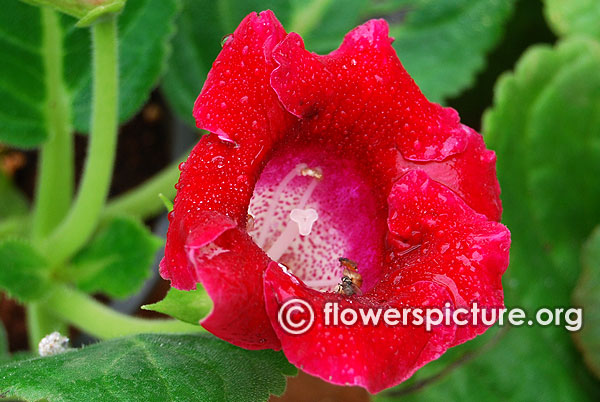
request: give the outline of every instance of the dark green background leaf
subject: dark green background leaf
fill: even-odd
[[[4,5],[0,14],[0,54],[2,54],[2,63],[0,63],[0,142],[18,146],[27,147],[35,146],[46,139],[44,107],[45,97],[44,68],[41,54],[42,36],[41,14],[38,8],[16,1],[12,1]]]
[[[45,69],[43,59],[43,27],[40,9],[17,1],[12,0],[5,4],[0,15],[0,52],[3,56],[3,61],[0,65],[0,142],[21,147],[32,147],[40,144],[47,138],[45,112],[46,96]],[[120,121],[126,121],[140,108],[157,82],[165,64],[169,40],[174,30],[173,24],[177,9],[176,0],[137,0],[129,1],[119,19],[120,94],[119,99]],[[88,132],[91,109],[91,67],[90,34],[88,29],[75,28],[76,19],[63,15],[60,19],[59,29],[63,37],[64,51],[64,71],[62,83],[57,83],[72,103],[72,114],[75,129],[80,132]]]
[[[205,317],[212,310],[212,301],[202,286],[199,283],[196,290],[190,291],[184,291],[173,288],[171,288],[164,299],[156,303],[142,306],[142,309],[156,311],[173,317],[182,321],[197,325],[199,325],[199,321]]]
[[[0,242],[0,288],[6,291],[10,296],[22,301],[32,301],[40,298],[48,291],[50,286],[47,274],[47,267],[44,259],[27,241],[16,239],[8,239]]]
[[[0,390],[5,396],[36,400],[44,398],[50,401],[80,401],[103,400],[143,401],[266,401],[270,394],[281,394],[285,388],[285,376],[295,375],[296,369],[288,363],[282,353],[269,350],[259,351],[244,350],[208,335],[138,335],[133,337],[111,340],[55,356],[24,361],[0,367]]]
[[[116,298],[126,297],[137,292],[144,282],[151,274],[150,268],[157,250],[163,243],[161,239],[155,236],[140,222],[132,218],[119,217],[114,219],[93,238],[90,244],[74,257],[72,264],[72,273],[76,280],[78,287],[87,292],[101,292]]]
[[[388,17],[390,21],[390,35],[395,38],[394,46],[402,63],[427,97],[432,101],[441,102],[446,98],[458,94],[473,83],[476,74],[484,67],[486,54],[500,39],[505,21],[510,17],[515,0],[408,0],[402,2],[402,7]]]
[[[583,249],[582,260],[582,272],[576,287],[573,297],[574,303],[583,309],[584,325],[581,331],[574,334],[577,343],[583,354],[588,367],[600,378],[600,227],[597,227]]]
[[[183,0],[183,9],[177,21],[178,31],[173,40],[173,52],[169,61],[168,69],[163,81],[162,88],[170,104],[182,119],[193,125],[192,111],[194,102],[200,92],[207,74],[220,50],[222,36],[232,33],[244,17],[252,11],[273,10],[287,31],[300,29],[308,48],[312,51],[327,52],[337,47],[346,33],[359,23],[359,14],[366,0],[329,1],[315,0],[310,1],[290,0],[249,1],[237,0],[226,0],[217,2],[209,0]],[[303,14],[307,8],[315,11],[311,15]]]

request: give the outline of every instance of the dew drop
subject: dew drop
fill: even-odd
[[[232,38],[233,40],[233,34],[229,34],[224,36],[223,37],[221,41],[221,47],[224,47]]]

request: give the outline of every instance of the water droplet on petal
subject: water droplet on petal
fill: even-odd
[[[229,34],[224,36],[223,37],[221,41],[221,47],[224,47],[232,38],[233,40],[233,34]]]

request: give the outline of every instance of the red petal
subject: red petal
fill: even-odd
[[[248,15],[227,42],[214,64],[195,106],[194,113],[199,127],[215,133],[202,138],[183,165],[170,222],[164,259],[161,263],[161,275],[179,289],[190,290],[196,288],[196,283],[217,279],[204,277],[206,270],[190,261],[185,250],[186,245],[195,243],[190,237],[197,239],[210,224],[212,230],[216,222],[206,220],[206,211],[217,211],[220,215],[213,215],[227,231],[231,226],[215,216],[226,217],[235,225],[245,229],[247,209],[256,181],[274,141],[285,133],[293,119],[280,105],[275,94],[269,87],[270,74],[275,65],[270,56],[272,49],[286,33],[271,11]],[[216,319],[220,306],[215,305],[215,312],[205,324],[210,326],[211,332],[238,345],[250,348],[275,348],[279,343],[273,333],[264,330],[269,324],[261,297],[255,297],[255,303],[248,303],[249,292],[232,292],[228,286],[221,291],[215,286],[214,291],[223,293],[232,306],[249,305],[253,307],[252,322],[240,322],[236,331],[228,324],[227,318]],[[266,256],[254,244],[250,238],[239,233],[240,249],[249,250],[252,259],[240,254],[241,262],[224,258],[221,272],[232,272],[226,278],[234,283],[249,278],[246,285],[258,294],[262,294],[262,273],[266,265]],[[240,339],[232,339],[231,332]]]
[[[390,213],[389,224],[396,253],[378,284],[363,296],[347,298],[331,293],[321,293],[308,288],[294,277],[272,264],[265,274],[265,297],[267,310],[287,358],[307,372],[336,383],[361,385],[373,392],[398,384],[427,362],[439,357],[447,348],[463,342],[485,331],[488,326],[483,324],[466,326],[438,326],[428,333],[423,326],[367,326],[359,325],[334,327],[325,325],[323,306],[326,301],[339,301],[341,310],[345,306],[378,308],[427,307],[442,307],[449,303],[451,310],[460,307],[470,308],[475,301],[481,307],[496,309],[503,307],[501,277],[508,264],[509,232],[504,226],[474,212],[453,191],[430,179],[422,171],[410,171],[396,183],[389,198]],[[315,323],[306,334],[290,335],[280,326],[278,314],[280,307],[290,298],[299,298],[309,302],[315,313]]]
[[[414,169],[423,170],[433,179],[447,186],[453,190],[472,208],[477,212],[486,215],[489,219],[500,222],[502,210],[500,196],[500,188],[496,174],[496,156],[494,152],[486,149],[482,136],[475,131],[465,126],[468,131],[468,144],[466,150],[460,154],[454,155],[442,162],[434,162],[422,163],[407,161],[398,154],[396,160],[399,175]]]
[[[275,50],[273,56],[280,66],[273,72],[271,82],[280,99],[289,111],[299,117],[309,118],[319,113],[319,119],[327,119],[329,125],[341,130],[364,133],[377,138],[386,137],[394,139],[399,150],[406,159],[417,161],[440,161],[464,150],[467,144],[466,132],[460,124],[456,111],[429,102],[402,66],[391,44],[392,40],[388,36],[388,26],[384,20],[371,20],[348,33],[339,49],[328,55],[320,56],[307,52],[300,36],[291,32]]]
[[[306,51],[300,37],[295,34],[288,35],[274,51],[273,56],[280,66],[273,71],[271,83],[285,107],[292,113],[302,118],[300,131],[306,143],[321,143],[323,148],[341,149],[343,155],[352,155],[362,162],[385,198],[395,181],[410,169],[424,169],[431,177],[455,190],[472,208],[494,220],[499,220],[501,214],[500,191],[495,172],[495,157],[492,151],[487,151],[480,135],[460,123],[456,111],[428,102],[402,66],[391,45],[387,24],[382,20],[372,20],[350,32],[339,49],[328,55],[320,56]]]
[[[432,282],[415,284],[410,290],[404,286],[396,288],[398,295],[410,295],[410,299],[399,297],[395,300],[382,303],[367,296],[347,298],[333,293],[323,293],[310,289],[273,263],[265,273],[265,295],[267,310],[274,328],[281,341],[283,351],[290,362],[306,372],[333,383],[364,386],[372,394],[400,383],[429,361],[436,359],[450,346],[455,334],[455,327],[438,326],[427,332],[424,326],[388,327],[382,324],[365,326],[360,323],[350,326],[341,325],[337,326],[326,325],[324,307],[326,302],[338,302],[340,311],[345,308],[401,308],[409,305],[442,307],[449,298],[446,288]],[[315,315],[314,323],[308,332],[300,335],[291,335],[282,328],[278,320],[278,313],[283,304],[290,299],[300,299],[309,303]]]
[[[432,281],[446,286],[456,307],[471,307],[475,302],[480,307],[494,309],[503,308],[503,295],[501,278],[507,267],[509,259],[510,233],[506,227],[475,212],[456,194],[444,186],[430,179],[423,171],[411,171],[395,184],[389,197],[389,217],[390,241],[396,248],[392,264],[401,268],[389,273],[374,290],[376,294],[385,295],[393,291],[394,283],[416,283],[420,281]],[[488,327],[482,324],[475,326],[460,326],[454,344],[461,343],[485,331]]]
[[[232,220],[215,211],[203,211],[199,216],[187,239],[184,247],[187,259],[193,266],[194,283],[201,282],[213,301],[213,310],[201,323],[208,331],[227,341],[248,349],[280,349],[280,344],[270,324],[265,318],[264,300],[256,295],[262,291],[263,272],[270,260],[266,255],[250,238],[245,231],[238,228]]]

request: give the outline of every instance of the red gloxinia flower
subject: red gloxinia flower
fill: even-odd
[[[323,304],[330,300],[343,306],[379,308],[414,306],[449,306],[451,310],[476,303],[480,306],[503,307],[501,277],[508,264],[509,232],[499,222],[501,211],[494,153],[486,149],[480,134],[461,124],[456,111],[428,102],[402,66],[391,45],[385,20],[372,20],[348,33],[339,49],[323,57],[306,51],[298,34],[286,33],[271,11],[248,15],[225,43],[193,108],[198,127],[211,132],[201,139],[182,168],[160,273],[178,289],[191,290],[200,281],[215,303],[212,313],[200,323],[216,336],[247,349],[282,349],[289,360],[307,372],[335,383],[361,385],[373,393],[402,382],[424,364],[440,356],[444,351],[485,331],[489,325],[437,325],[429,332],[422,326],[350,326],[332,327],[324,325]],[[313,328],[301,335],[290,335],[278,324],[278,308],[290,298],[301,298],[311,305],[316,314]],[[333,292],[342,277],[341,256],[355,262],[362,277],[362,294],[348,296]]]

